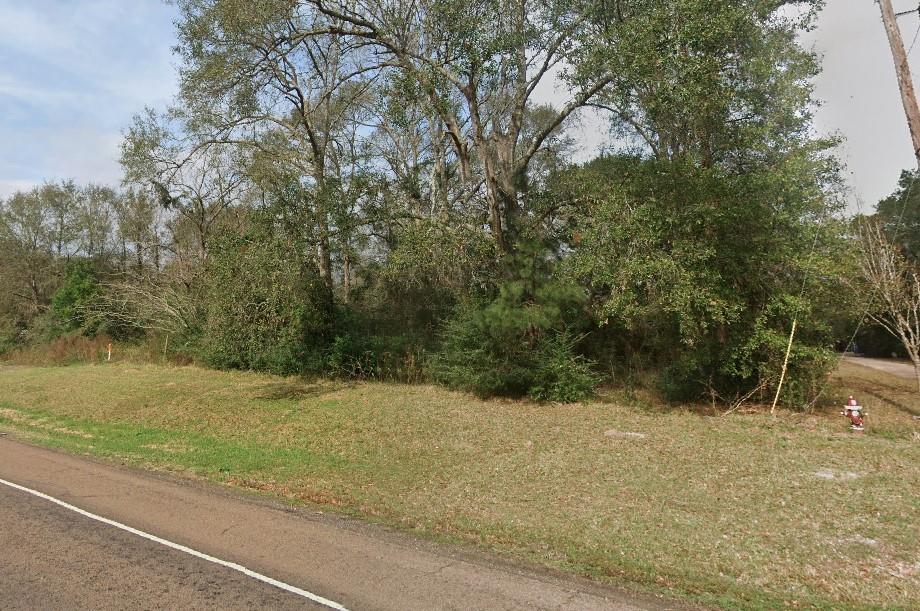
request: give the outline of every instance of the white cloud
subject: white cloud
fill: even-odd
[[[72,178],[80,183],[92,182],[116,185],[121,179],[121,170],[119,163],[121,136],[120,132],[102,132],[92,126],[86,125],[44,135],[43,141],[50,145],[50,154],[46,160],[48,169],[51,175],[63,178]]]
[[[30,0],[0,0],[0,65],[5,66],[0,79],[0,138],[6,145],[0,149],[0,184],[6,189],[57,178],[74,178],[81,181],[118,182],[120,172],[117,161],[120,132],[145,105],[164,105],[176,92],[176,79],[170,52],[175,42],[172,21],[176,9],[158,0]]]
[[[24,51],[39,54],[67,49],[73,46],[70,36],[70,30],[63,30],[55,25],[55,19],[53,14],[47,14],[43,15],[38,3],[28,4],[11,0],[2,0],[0,4],[0,38],[5,46],[9,46]]]
[[[0,75],[0,98],[7,98],[21,103],[34,104],[38,103],[60,107],[67,106],[77,106],[86,105],[94,102],[96,98],[92,93],[53,88],[48,86],[38,86],[31,83],[25,82],[10,75]]]

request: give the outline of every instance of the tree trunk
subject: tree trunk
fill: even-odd
[[[432,217],[444,219],[448,219],[449,209],[448,190],[446,170],[446,154],[443,139],[443,128],[438,117],[434,117],[430,120],[431,130],[432,154],[434,161],[431,171],[431,205]]]
[[[334,318],[334,286],[332,268],[327,201],[327,194],[323,171],[319,169],[314,176],[316,183],[316,224],[315,228],[318,233],[316,247],[317,265],[323,284],[323,293],[326,309],[330,319]]]
[[[41,298],[37,283],[36,276],[34,272],[30,271],[29,281],[33,304],[32,310],[36,313],[40,310]]]
[[[493,188],[490,184],[488,197],[489,209],[489,224],[492,235],[500,254],[504,256],[510,253],[510,246],[505,238],[502,217],[502,200],[497,188]]]
[[[330,296],[334,288],[333,281],[331,255],[329,236],[329,227],[325,203],[321,202],[317,207],[317,227],[319,234],[317,244],[317,260],[320,275]],[[325,197],[323,190],[320,190],[320,201]]]
[[[351,283],[351,259],[346,245],[346,249],[343,256],[343,296],[345,303],[350,303]]]
[[[503,135],[491,144],[477,139],[478,148],[483,151],[483,167],[490,212],[490,228],[501,256],[513,253],[519,228],[521,204],[520,199],[526,179],[526,170],[519,167],[515,160],[516,141],[514,135]]]
[[[917,390],[920,394],[920,357],[912,356],[911,358],[914,368],[915,373],[915,377],[917,384]]]

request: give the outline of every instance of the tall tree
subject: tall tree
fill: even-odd
[[[122,163],[128,183],[147,185],[151,188],[161,208],[176,217],[170,225],[188,230],[191,237],[191,255],[202,262],[207,259],[211,237],[220,221],[236,206],[246,198],[249,182],[234,148],[226,144],[189,142],[186,134],[181,133],[182,125],[170,120],[170,115],[159,116],[149,110],[146,116],[136,116],[122,146]]]
[[[49,226],[55,256],[68,259],[77,252],[79,245],[79,189],[73,181],[64,181],[59,184],[49,182],[40,187],[39,196],[46,206]]]
[[[155,225],[156,213],[156,203],[149,190],[130,188],[120,195],[113,203],[113,210],[117,227],[117,238],[120,243],[120,258],[122,270],[127,271],[129,268],[128,257],[133,254],[133,265],[135,273],[140,274],[144,271],[146,262],[150,260],[153,245],[158,242]]]
[[[898,248],[888,241],[879,223],[870,221],[862,224],[860,245],[862,275],[874,300],[872,305],[877,306],[869,311],[870,318],[899,340],[907,353],[914,367],[918,393],[920,390],[920,270],[915,262],[909,261]]]
[[[48,184],[28,191],[14,193],[4,204],[0,218],[0,229],[8,246],[14,254],[13,260],[19,264],[8,269],[8,285],[12,293],[26,304],[27,317],[32,318],[47,306],[61,267],[58,260],[63,252],[71,230],[71,218],[67,215],[62,215],[62,211],[69,211],[69,207],[61,206],[58,198],[61,192],[55,185]]]
[[[890,243],[897,244],[908,259],[917,260],[920,256],[920,171],[903,170],[899,178],[898,185],[894,192],[879,201],[876,206],[876,216],[879,221],[887,239]]]
[[[180,0],[182,18],[179,27],[179,51],[183,61],[181,72],[181,99],[187,111],[189,131],[201,142],[233,143],[247,148],[268,149],[281,165],[298,169],[313,213],[309,216],[316,225],[307,232],[315,238],[317,263],[331,300],[333,286],[332,217],[340,195],[338,189],[342,181],[333,162],[333,149],[343,144],[373,78],[372,70],[361,65],[359,58],[367,55],[359,47],[318,28],[315,18],[299,3],[282,1],[244,3],[228,0]],[[282,133],[288,144],[277,147],[276,133]]]
[[[808,139],[812,107],[811,80],[820,70],[816,56],[797,44],[798,33],[812,26],[822,1],[742,0],[737,1],[677,0],[670,2],[638,0],[622,3],[622,26],[629,31],[611,44],[604,58],[615,78],[603,92],[597,105],[609,111],[618,135],[638,145],[643,154],[671,161],[685,160],[699,166],[720,165],[737,173],[764,161],[771,155],[781,157],[792,147]]]
[[[627,140],[625,154],[597,160],[572,182],[570,197],[589,200],[585,214],[578,215],[570,269],[592,287],[600,316],[621,333],[618,349],[646,358],[657,353],[671,364],[666,376],[679,397],[690,399],[706,391],[745,394],[753,386],[776,382],[793,319],[808,320],[794,347],[793,365],[812,373],[824,362],[832,337],[822,318],[831,283],[816,283],[818,264],[833,268],[833,252],[841,231],[831,220],[840,203],[838,173],[830,140],[814,139],[811,132],[811,79],[819,68],[816,58],[797,44],[796,33],[810,24],[814,13],[782,12],[785,2],[677,0],[669,3],[639,2],[623,3],[624,21],[634,36],[620,38],[607,60],[616,67],[614,80],[597,102],[612,113],[614,128]]]
[[[117,195],[113,188],[91,184],[81,190],[80,206],[78,214],[79,218],[78,222],[81,233],[81,251],[91,259],[100,260],[108,253],[109,241],[112,236],[112,215]]]
[[[186,92],[208,102],[207,107],[249,104],[251,112],[237,114],[235,125],[265,116],[266,101],[286,101],[302,126],[317,169],[323,166],[325,141],[323,123],[328,120],[332,94],[347,82],[363,82],[394,71],[422,92],[449,140],[457,159],[470,206],[485,202],[485,216],[498,250],[509,253],[520,215],[526,206],[527,172],[532,159],[570,114],[590,101],[612,78],[607,70],[573,81],[569,99],[535,132],[525,134],[525,115],[537,89],[568,62],[587,61],[597,43],[597,17],[603,3],[553,0],[479,0],[469,3],[447,3],[438,1],[354,3],[318,0],[258,3],[258,8],[228,0],[183,0],[180,34]]]

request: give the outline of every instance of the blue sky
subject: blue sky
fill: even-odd
[[[175,9],[159,0],[0,0],[0,197],[50,179],[67,178],[117,185],[121,177],[117,159],[122,131],[145,105],[163,108],[176,92],[175,61],[170,52],[175,42],[173,23]],[[816,129],[822,133],[836,132],[847,138],[839,153],[847,167],[847,176],[851,189],[851,210],[869,210],[877,200],[893,189],[901,169],[915,166],[886,39],[874,0],[829,0],[816,30],[803,36],[803,42],[823,55],[825,71],[816,81],[816,93],[825,103],[816,116]],[[599,144],[605,130],[588,119],[579,131],[587,148]],[[916,15],[900,20],[907,46],[920,27]],[[561,94],[550,85],[539,89],[545,101],[557,101]],[[920,76],[920,40],[910,56],[914,74]],[[894,0],[896,10],[917,9],[917,0]]]
[[[133,114],[142,110],[145,105],[163,106],[175,94],[175,70],[170,48],[176,43],[172,24],[175,9],[158,0],[0,0],[0,196],[52,178],[69,178],[113,184],[121,180],[117,159],[121,133]]]

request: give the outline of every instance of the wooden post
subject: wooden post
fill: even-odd
[[[107,361],[109,362],[111,361],[112,353],[112,343],[108,343],[107,350]]]
[[[772,404],[770,413],[773,415],[777,406],[781,391],[786,375],[797,324],[797,318],[793,320],[793,321],[784,360],[781,372],[781,376],[779,381],[774,399]]]
[[[891,0],[879,0],[883,20],[895,65],[902,101],[911,135],[914,153],[920,168],[920,111],[918,107],[906,53],[900,31],[897,25],[896,16],[892,7]]]

